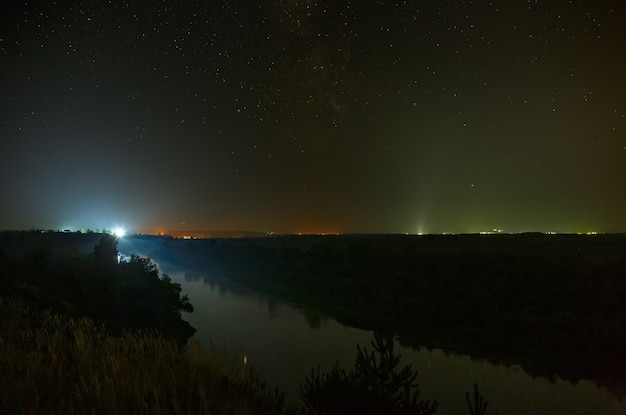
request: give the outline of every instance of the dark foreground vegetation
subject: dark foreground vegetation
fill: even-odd
[[[190,414],[283,414],[283,396],[276,391],[268,390],[252,368],[235,366],[217,352],[207,353],[196,343],[191,341],[182,348],[174,339],[164,337],[159,331],[131,330],[115,335],[105,326],[86,318],[71,318],[66,315],[30,312],[22,306],[6,304],[0,307],[0,414],[135,414]]]
[[[0,406],[0,414],[308,414],[312,415],[353,414],[399,414],[429,415],[435,413],[438,403],[420,399],[416,372],[409,366],[399,368],[400,357],[393,352],[393,336],[376,335],[371,350],[357,346],[357,357],[352,370],[346,371],[337,365],[328,373],[313,370],[301,387],[302,407],[286,406],[283,394],[276,390],[269,390],[251,366],[229,363],[217,352],[206,353],[195,341],[189,339],[194,329],[181,319],[181,311],[193,311],[188,299],[180,294],[180,286],[160,274],[150,260],[133,255],[128,262],[118,262],[115,237],[101,235],[91,254],[85,254],[85,237],[78,235],[39,235],[31,233],[0,233]],[[466,396],[470,414],[485,415],[486,405],[476,388],[473,400]]]
[[[48,310],[74,317],[89,317],[100,323],[106,324],[109,330],[119,334],[126,329],[156,329],[165,336],[184,343],[196,330],[181,318],[181,312],[192,312],[193,308],[186,295],[181,295],[180,285],[172,282],[167,276],[160,276],[156,266],[148,259],[133,255],[128,262],[119,262],[116,237],[109,235],[85,236],[78,234],[38,234],[34,232],[2,232],[0,236],[0,298],[21,302],[34,311]],[[92,242],[97,241],[91,253],[85,254],[79,251],[85,239]]]
[[[419,390],[415,381],[417,374],[410,366],[398,368],[400,356],[393,354],[393,340],[377,335],[372,351],[359,347],[355,366],[349,373],[335,366],[329,374],[314,370],[301,388],[302,406],[285,405],[283,393],[268,389],[252,367],[230,363],[218,351],[207,353],[194,341],[190,341],[183,347],[153,331],[126,331],[120,335],[112,335],[105,327],[85,318],[77,319],[49,313],[31,313],[25,307],[13,304],[0,304],[0,373],[0,414],[183,414],[238,414],[366,415],[395,414],[430,415],[436,412],[437,402],[418,400]],[[481,412],[473,412],[472,408],[483,399],[468,401],[470,413],[485,414],[484,408]]]
[[[527,372],[536,375],[558,376],[573,381],[589,379],[623,397],[626,383],[626,235],[523,235],[388,236],[291,236],[267,238],[194,240],[188,241],[163,238],[137,237],[136,244],[144,247],[153,257],[228,278],[294,302],[314,307],[348,324],[373,329],[385,328],[400,336],[405,344],[443,348],[500,362],[521,364]]]

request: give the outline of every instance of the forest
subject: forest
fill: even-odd
[[[415,371],[410,367],[399,368],[399,357],[394,353],[392,338],[416,347],[442,348],[506,364],[520,364],[526,372],[539,376],[559,376],[572,382],[587,378],[623,397],[626,383],[626,235],[617,235],[381,235],[293,236],[189,240],[135,234],[124,239],[140,253],[121,261],[117,249],[119,240],[111,235],[37,232],[0,232],[0,354],[0,371],[10,374],[0,379],[0,411],[27,413],[101,413],[133,408],[134,413],[341,413],[436,414],[438,402],[420,400]],[[154,261],[173,262],[304,305],[351,326],[373,329],[377,334],[370,348],[358,346],[353,370],[347,371],[335,366],[328,374],[313,369],[300,389],[304,407],[285,404],[282,392],[268,389],[252,367],[233,366],[211,351],[201,350],[191,337],[195,330],[181,316],[194,310],[178,284],[159,272],[156,265]],[[486,414],[486,401],[476,387],[473,395],[466,395],[469,414]]]
[[[193,307],[186,296],[181,294],[180,285],[172,282],[167,276],[159,274],[155,264],[147,258],[134,255],[127,261],[119,261],[116,236],[102,234],[94,234],[23,232],[1,232],[0,237],[0,298],[6,301],[18,302],[34,312],[48,311],[74,317],[86,317],[106,325],[110,331],[117,333],[130,329],[157,330],[163,335],[183,343],[196,331],[181,316],[181,312],[193,312]]]
[[[348,325],[392,332],[406,345],[442,348],[507,364],[520,364],[530,375],[557,376],[574,382],[580,379],[589,379],[624,397],[626,378],[626,235],[551,235],[530,233],[513,235],[372,235],[286,236],[255,238],[184,240],[169,238],[137,237],[136,243],[143,246],[152,256],[245,284],[267,293],[313,308]]]
[[[358,345],[354,366],[350,371],[335,366],[328,374],[314,368],[301,386],[302,405],[285,401],[284,393],[268,387],[252,366],[228,361],[218,349],[205,350],[191,336],[195,330],[181,318],[181,313],[194,311],[186,295],[181,295],[180,285],[161,274],[152,260],[134,254],[122,261],[117,250],[118,239],[112,235],[32,232],[0,232],[0,374],[0,413],[41,414],[127,413],[144,414],[301,414],[305,415],[358,414],[435,414],[439,402],[420,399],[416,371],[409,365],[400,367],[400,355],[394,352],[394,336],[377,333],[370,347]],[[470,414],[485,414],[487,404],[475,385],[474,396],[465,395]]]

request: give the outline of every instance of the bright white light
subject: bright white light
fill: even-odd
[[[121,228],[122,227],[118,227],[113,229],[113,232],[116,237],[120,238],[124,237],[125,233],[126,233],[125,229]]]

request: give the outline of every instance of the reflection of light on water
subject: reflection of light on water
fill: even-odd
[[[330,317],[322,324],[310,324],[319,317],[312,312],[308,316],[289,304],[223,281],[212,281],[204,273],[188,279],[189,271],[174,267],[165,267],[172,280],[181,284],[183,292],[189,294],[196,311],[183,317],[199,330],[195,336],[204,344],[223,344],[227,355],[234,355],[232,362],[238,362],[242,374],[249,374],[247,353],[252,352],[255,369],[268,384],[286,393],[286,400],[299,403],[300,386],[314,367],[320,366],[323,373],[329,371],[337,360],[345,370],[350,370],[354,362],[357,344],[370,348],[372,332],[344,326]],[[397,351],[402,357],[402,364],[411,364],[417,371],[421,398],[441,400],[441,405],[437,415],[454,415],[468,412],[464,394],[471,390],[472,384],[478,384],[482,393],[489,402],[489,414],[525,415],[531,413],[565,413],[573,415],[594,414],[626,414],[626,405],[588,381],[581,381],[574,385],[559,379],[550,383],[547,379],[531,377],[519,366],[494,365],[485,360],[452,354],[440,349],[412,348],[398,347]],[[273,304],[271,313],[268,307],[269,303]]]
[[[118,263],[125,262],[127,263],[131,261],[131,256],[123,253],[119,253],[118,251],[117,257],[117,261]]]

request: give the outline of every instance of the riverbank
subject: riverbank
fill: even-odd
[[[181,294],[180,285],[172,282],[167,276],[160,275],[154,263],[146,258],[132,256],[126,261],[119,262],[117,248],[117,240],[114,236],[106,235],[27,232],[1,232],[0,237],[0,298],[23,304],[34,312],[50,311],[67,315],[74,318],[86,317],[103,324],[113,333],[119,333],[131,329],[158,330],[163,336],[172,338],[182,344],[196,331],[181,317],[181,313],[194,311],[186,296]],[[91,253],[83,253],[91,243]]]
[[[86,383],[86,378],[81,378],[82,367],[98,355],[106,356],[103,348],[112,342],[102,339],[124,339],[128,330],[128,322],[140,323],[134,328],[144,327],[153,330],[146,334],[158,333],[158,343],[167,345],[176,343],[178,353],[186,354],[188,349],[181,348],[181,342],[176,340],[175,332],[168,329],[169,325],[157,325],[151,328],[145,322],[154,322],[173,317],[180,319],[180,311],[184,311],[187,302],[181,294],[180,285],[159,274],[152,261],[136,257],[129,263],[117,263],[115,255],[114,245],[97,243],[93,253],[89,257],[76,252],[60,255],[54,252],[54,246],[43,249],[28,250],[19,253],[0,250],[0,276],[2,280],[2,298],[11,300],[32,301],[35,313],[29,314],[28,321],[22,325],[23,319],[11,317],[4,307],[0,312],[3,317],[9,315],[0,324],[8,323],[9,330],[3,327],[1,333],[8,333],[7,338],[18,342],[2,342],[10,348],[3,352],[5,356],[14,356],[3,363],[10,365],[2,369],[2,373],[14,374],[5,380],[14,388],[19,384],[20,389],[2,388],[11,392],[17,403],[17,396],[23,397],[20,406],[26,402],[25,392],[29,390],[41,391],[40,396],[46,396],[46,381],[62,384],[63,380],[54,376],[60,376],[70,381],[63,390],[51,388],[61,395],[44,399],[59,399],[63,397],[63,391],[74,390],[76,381]],[[274,259],[250,276],[253,282],[276,266],[288,271],[287,263],[276,262],[281,258],[291,258],[292,264],[304,267],[315,262],[310,257],[306,263],[306,256],[313,255],[317,260],[326,258],[322,263],[324,267],[343,265],[345,261],[337,263],[339,249],[354,249],[349,247],[353,242],[346,242],[339,239],[329,240],[330,250],[317,243],[288,246],[282,246],[290,238],[284,239],[259,240],[257,245],[247,240],[235,240],[225,241],[219,240],[205,241],[201,244],[190,243],[166,239],[156,239],[156,250],[152,253],[157,253],[162,250],[161,255],[178,256],[178,260],[184,257],[183,252],[190,256],[190,264],[201,265],[209,258],[215,272],[246,286],[255,286],[246,278],[234,278],[238,274],[226,274],[228,268],[220,269],[215,252],[226,255],[235,264],[231,270],[240,271],[245,268],[237,267],[237,261],[244,261],[248,267],[262,264],[265,258]],[[303,303],[308,301],[317,308],[326,310],[327,314],[334,313],[348,320],[354,315],[359,319],[364,319],[371,312],[366,306],[360,309],[347,307],[353,294],[345,296],[347,303],[332,300],[332,296],[321,290],[302,290],[287,284],[277,284],[269,277],[263,284],[256,283],[257,290],[269,292],[273,291],[282,298],[289,297],[295,302]],[[100,309],[94,304],[111,302],[98,320],[109,319],[106,326],[114,329],[105,336],[100,336],[98,330],[90,331],[88,335],[74,329],[75,327],[100,326],[101,323],[89,323],[85,326],[77,323],[84,320],[84,311],[94,312]],[[193,375],[193,371],[186,373],[166,365],[164,361],[156,359],[147,359],[142,365],[156,364],[150,371],[165,371],[173,376],[185,378]],[[43,316],[35,311],[45,309],[50,305],[65,316],[62,323],[46,323],[46,318],[36,317],[34,321],[32,316]],[[92,344],[98,343],[97,352],[84,362],[75,356],[88,353],[80,349],[85,342]],[[167,304],[174,306],[176,312],[163,314],[163,319],[154,319],[150,317],[154,311]],[[18,374],[24,372],[37,375],[26,383],[14,382]],[[145,344],[140,331],[129,342],[137,342],[144,345],[139,348],[145,351],[152,347]],[[200,252],[205,252],[207,242],[218,250],[202,257],[192,257]],[[65,359],[65,363],[57,367],[55,372],[46,372],[50,362],[56,362]],[[377,324],[384,319],[371,313],[371,318],[364,321]],[[153,397],[148,399],[153,408],[160,408],[161,401]],[[156,390],[161,387],[146,381],[146,390]],[[138,239],[129,238],[125,243],[136,244],[134,248],[140,248]],[[125,304],[124,307],[132,307],[124,312],[117,308],[128,301],[132,303],[134,298],[135,304]],[[256,391],[257,381],[243,388]],[[13,403],[10,397],[3,397],[6,406]],[[196,392],[203,394],[209,394],[201,391],[204,386],[197,387]],[[362,243],[369,238],[360,237],[355,239]],[[277,395],[264,391],[266,398]],[[118,344],[115,350],[128,350]],[[154,291],[155,295],[146,295],[145,288],[149,292]],[[232,256],[247,252],[249,256]],[[117,358],[107,358],[107,362],[114,362]],[[25,363],[35,365],[28,367],[18,365]],[[116,390],[106,392],[120,396]],[[379,240],[389,244],[390,241],[384,238]],[[162,352],[148,352],[149,356]],[[606,247],[600,247],[602,252],[607,252]],[[99,379],[98,374],[88,379]],[[145,340],[151,344],[155,342],[149,339]],[[498,395],[489,395],[496,400]],[[10,366],[16,362],[20,363],[16,366]],[[41,409],[47,405],[34,407]],[[210,387],[213,394],[214,384]],[[92,309],[86,306],[92,303]],[[233,368],[242,368],[236,364]],[[138,395],[142,401],[144,395]],[[57,329],[50,329],[56,324]],[[138,387],[136,381],[133,387]],[[158,392],[160,397],[164,392]],[[189,357],[182,357],[183,361]],[[240,399],[234,395],[233,399]],[[174,400],[179,398],[169,397]]]
[[[154,240],[146,245],[153,255],[238,282],[275,296],[316,309],[349,325],[370,329],[384,329],[399,335],[405,344],[442,348],[498,362],[521,365],[528,373],[550,377],[556,375],[574,382],[583,379],[592,380],[623,397],[624,387],[626,330],[625,235],[553,235],[531,234],[527,235],[468,235],[423,237],[399,235],[252,238],[200,240]]]
[[[205,352],[197,342],[189,339],[196,330],[182,318],[181,313],[194,311],[187,296],[181,294],[180,285],[158,271],[156,265],[149,259],[132,255],[125,261],[119,261],[116,238],[110,235],[27,232],[1,232],[0,237],[0,372],[0,414],[37,414],[131,413],[138,414],[278,414],[295,412],[284,405],[284,393],[268,389],[252,367],[230,361],[216,351]]]
[[[250,366],[232,363],[216,351],[206,352],[193,340],[182,348],[174,339],[165,338],[157,331],[126,331],[120,335],[113,335],[107,327],[86,318],[71,318],[65,315],[46,313],[41,314],[33,313],[23,306],[7,303],[0,305],[0,374],[0,413],[13,414],[126,414],[269,414],[294,413],[294,409],[286,410],[282,393],[268,389]]]

